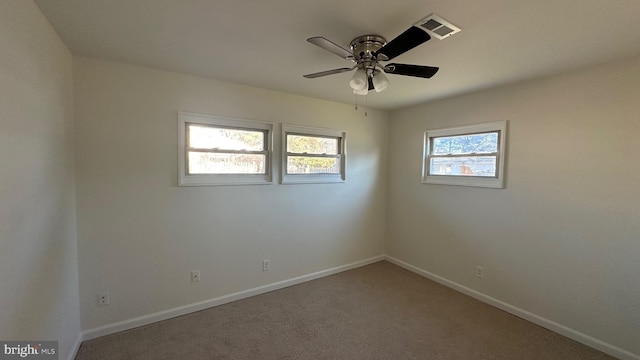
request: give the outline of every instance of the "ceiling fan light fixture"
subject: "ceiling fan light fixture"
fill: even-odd
[[[366,72],[364,68],[358,68],[349,82],[350,87],[355,91],[360,91],[364,89],[367,89],[368,83],[367,73]]]
[[[378,70],[377,69],[372,79],[372,81],[375,91],[379,93],[383,91],[389,86],[389,82],[387,78],[384,74],[384,73]]]
[[[383,36],[371,34],[360,36],[351,41],[349,50],[323,37],[314,37],[307,39],[307,41],[344,59],[356,62],[352,68],[341,68],[302,75],[309,79],[356,70],[349,81],[349,85],[355,95],[367,95],[371,89],[381,93],[390,85],[385,73],[422,78],[430,78],[438,71],[437,67],[396,63],[385,65],[380,63],[388,61],[418,46],[431,39],[430,31],[434,37],[444,38],[460,30],[435,14],[431,14],[388,42]]]

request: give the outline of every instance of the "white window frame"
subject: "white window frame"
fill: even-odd
[[[346,132],[341,130],[318,128],[294,125],[283,124],[282,129],[281,184],[288,184],[319,183],[342,183],[346,181]],[[288,156],[301,155],[287,152],[287,134],[292,134],[306,136],[320,136],[338,138],[338,154],[337,156],[340,160],[340,174],[287,174],[287,166]]]
[[[272,184],[272,164],[273,152],[272,148],[273,140],[273,124],[242,119],[183,112],[178,112],[178,169],[179,173],[178,186],[200,186],[223,185],[237,185]],[[206,126],[225,127],[266,132],[265,141],[266,158],[265,163],[265,174],[188,174],[187,165],[187,157],[188,153],[187,144],[187,126],[190,124],[198,124]]]
[[[470,125],[441,129],[429,130],[424,133],[423,163],[422,176],[422,183],[478,187],[497,188],[504,188],[504,174],[505,148],[507,133],[507,121],[500,121]],[[490,177],[470,176],[448,175],[429,175],[431,143],[433,138],[475,134],[488,132],[498,132],[498,152],[491,155],[496,155],[496,177]]]

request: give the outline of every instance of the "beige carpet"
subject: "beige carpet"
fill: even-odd
[[[104,359],[381,359],[564,359],[612,359],[607,355],[454,291],[387,262],[380,262],[371,265],[273,292],[89,341],[82,343],[76,360]]]

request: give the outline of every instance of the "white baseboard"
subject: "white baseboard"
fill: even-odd
[[[481,301],[519,317],[586,345],[620,359],[627,360],[640,360],[640,356],[575,330],[563,325],[507,303],[447,279],[385,254],[385,260],[386,260],[415,273]]]
[[[295,285],[360,267],[383,260],[386,260],[397,265],[464,294],[567,337],[608,354],[623,360],[640,360],[640,356],[555,322],[462,285],[388,255],[380,255],[375,257],[297,277],[223,296],[130,319],[106,325],[85,331],[78,337],[73,352],[69,355],[68,360],[73,360],[80,346],[83,341],[111,334],[179,316],[213,307]]]
[[[280,289],[353,269],[377,262],[385,259],[385,255],[380,255],[375,257],[336,267],[266,285],[231,294],[154,313],[110,324],[87,330],[82,333],[82,340],[88,340],[145,325],[213,307]]]
[[[76,356],[81,344],[83,340],[83,333],[78,333],[78,334],[74,343],[74,344],[66,358],[68,360],[74,360]]]

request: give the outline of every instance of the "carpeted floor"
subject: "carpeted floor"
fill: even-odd
[[[387,262],[379,262],[374,264],[284,289],[85,342],[81,347],[75,360],[120,359],[361,359],[513,359],[521,360],[563,359],[613,359],[605,354],[459,293]]]

